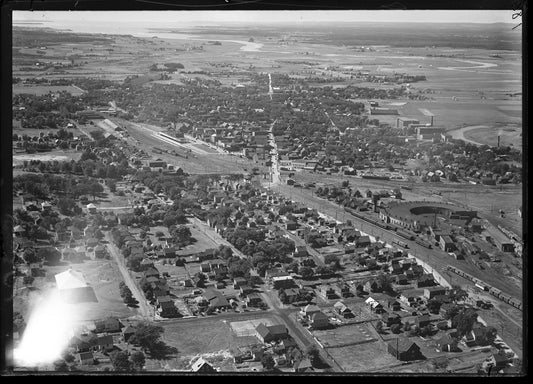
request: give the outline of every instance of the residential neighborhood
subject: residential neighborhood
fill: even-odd
[[[489,57],[484,27],[464,45],[449,47],[449,36],[437,31],[428,40],[412,22],[402,26],[416,32],[412,47],[389,37],[376,30],[379,41],[359,27],[340,24],[328,32],[313,23],[300,26],[280,24],[279,32],[259,23],[256,29],[191,26],[191,34],[184,29],[147,28],[145,32],[104,33],[64,30],[25,25],[23,12],[13,30],[13,185],[12,196],[13,372],[163,373],[214,376],[227,373],[295,375],[371,374],[514,376],[523,375],[523,311],[527,298],[523,296],[523,253],[526,249],[522,229],[522,148],[514,135],[518,122],[515,93],[462,91],[454,96],[448,87],[457,85],[453,77],[441,79],[442,73],[463,75],[458,65],[475,65],[480,59],[506,68],[517,59]],[[498,109],[499,115],[476,120],[463,111],[464,124],[450,111],[460,105],[482,116],[477,108]],[[499,131],[496,144],[484,139],[489,122]],[[501,51],[516,52],[509,37]],[[472,77],[487,75],[482,62]],[[354,35],[373,43],[353,45]],[[402,34],[389,25],[391,35]]]

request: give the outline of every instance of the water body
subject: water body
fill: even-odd
[[[163,39],[174,39],[196,41],[212,41],[216,39],[206,39],[192,34],[174,32],[168,32],[180,27],[175,25],[159,25],[157,30],[152,29],[156,26],[144,25],[144,26],[134,22],[126,21],[117,21],[113,23],[105,22],[97,22],[91,21],[91,23],[67,22],[63,21],[59,22],[55,21],[51,21],[46,23],[33,23],[30,25],[24,22],[13,22],[14,26],[38,28],[46,27],[62,31],[69,31],[79,33],[116,35],[130,35],[141,38],[150,38],[157,37]],[[217,41],[234,43],[243,45],[239,50],[251,52],[258,52],[262,48],[263,44],[239,40],[225,39],[217,39]],[[188,32],[192,28],[187,28]],[[164,28],[168,28],[166,32]]]
[[[476,61],[469,60],[455,59],[455,61],[462,62],[470,64],[475,64],[472,66],[456,66],[442,67],[438,67],[438,69],[447,70],[458,70],[462,71],[463,70],[482,69],[496,67],[499,65],[492,63],[487,63]]]

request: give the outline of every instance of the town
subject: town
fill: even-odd
[[[208,30],[195,32],[204,37],[189,41],[164,37],[173,31],[163,30],[161,37],[64,32],[30,27],[13,27],[13,344],[21,359],[18,370],[217,373],[222,372],[335,373],[430,373],[520,375],[522,364],[523,269],[521,112],[518,91],[504,97],[468,90],[478,101],[460,101],[464,94],[447,98],[471,112],[447,112],[441,104],[442,91],[429,84],[450,58],[437,55],[439,49],[369,46],[350,47],[350,52],[372,53],[379,63],[350,65],[336,57],[345,47],[328,48],[328,36],[321,34],[313,44],[295,29],[258,33],[241,41]],[[46,364],[22,356],[32,345],[31,334],[47,331],[31,320],[38,308],[36,297],[52,289],[70,309],[69,333],[56,339]],[[433,68],[409,64],[385,73],[378,68],[391,64],[391,49],[436,60]],[[489,109],[498,109],[502,121],[489,132]],[[478,60],[490,61],[482,41],[473,41]],[[294,55],[273,54],[266,63],[258,58],[287,47],[292,44]],[[515,47],[497,47],[498,52],[514,52]],[[248,55],[239,62],[240,49]]]

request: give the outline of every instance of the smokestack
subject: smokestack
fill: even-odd
[[[497,142],[497,146],[499,149],[500,143],[500,135],[498,135]]]
[[[431,118],[430,122],[431,126],[433,126],[434,118],[434,116],[431,116],[430,120]]]

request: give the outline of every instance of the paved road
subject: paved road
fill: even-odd
[[[453,265],[479,278],[512,295],[515,293],[514,297],[520,297],[513,288],[496,276],[485,274],[481,276],[472,264],[462,261],[458,261],[439,249],[428,249],[417,244],[406,240],[398,236],[393,232],[388,231],[353,216],[344,211],[341,207],[327,200],[316,197],[310,191],[303,189],[299,189],[281,184],[276,187],[278,191],[286,196],[290,195],[293,200],[304,202],[309,206],[316,208],[321,212],[331,216],[338,216],[344,220],[349,219],[353,222],[355,226],[367,233],[369,233],[390,244],[394,239],[404,241],[409,243],[409,252],[428,264],[433,270],[440,273],[444,277],[448,265]],[[503,312],[501,312],[504,317],[516,324],[518,323],[511,317]],[[473,283],[465,280],[464,285],[473,285]],[[452,281],[457,281],[458,276],[453,275]]]
[[[325,266],[325,264],[320,257],[320,255],[318,251],[307,245],[307,243],[301,238],[285,230],[286,233],[292,241],[294,241],[296,245],[303,246],[305,246],[307,250],[309,255],[312,257],[315,262],[317,266]]]
[[[265,301],[273,311],[275,317],[283,322],[287,327],[291,335],[304,353],[309,346],[314,345],[317,349],[322,359],[332,368],[334,372],[343,372],[343,369],[333,360],[329,356],[323,348],[318,345],[310,332],[302,328],[302,326],[295,321],[293,313],[300,311],[299,309],[290,307],[289,309],[281,303],[275,291],[268,287],[261,295]]]
[[[248,258],[245,255],[226,240],[212,228],[208,225],[195,217],[189,218],[192,222],[202,230],[206,236],[216,243],[220,245],[224,245],[230,247],[234,253],[236,255],[241,258]]]
[[[124,263],[124,258],[120,253],[117,247],[113,244],[112,239],[109,232],[105,234],[105,237],[108,242],[107,247],[110,253],[115,260],[117,264],[125,282],[130,289],[133,295],[137,300],[139,305],[138,310],[141,316],[147,319],[152,320],[154,316],[153,311],[151,306],[147,304],[146,299],[143,293],[139,288],[131,276],[127,268]]]
[[[390,244],[394,240],[401,240],[409,244],[409,252],[430,265],[434,270],[439,271],[445,270],[448,265],[453,265],[483,280],[501,290],[515,297],[521,297],[521,290],[514,286],[507,284],[501,277],[489,271],[485,273],[481,273],[473,264],[462,261],[457,261],[445,252],[437,248],[429,249],[425,248],[414,242],[405,239],[399,236],[394,232],[385,230],[377,226],[355,217],[345,212],[343,208],[334,203],[316,196],[309,190],[280,184],[274,189],[285,196],[289,196],[293,200],[303,202],[308,206],[316,209],[325,214],[343,221],[350,219],[357,228]]]

